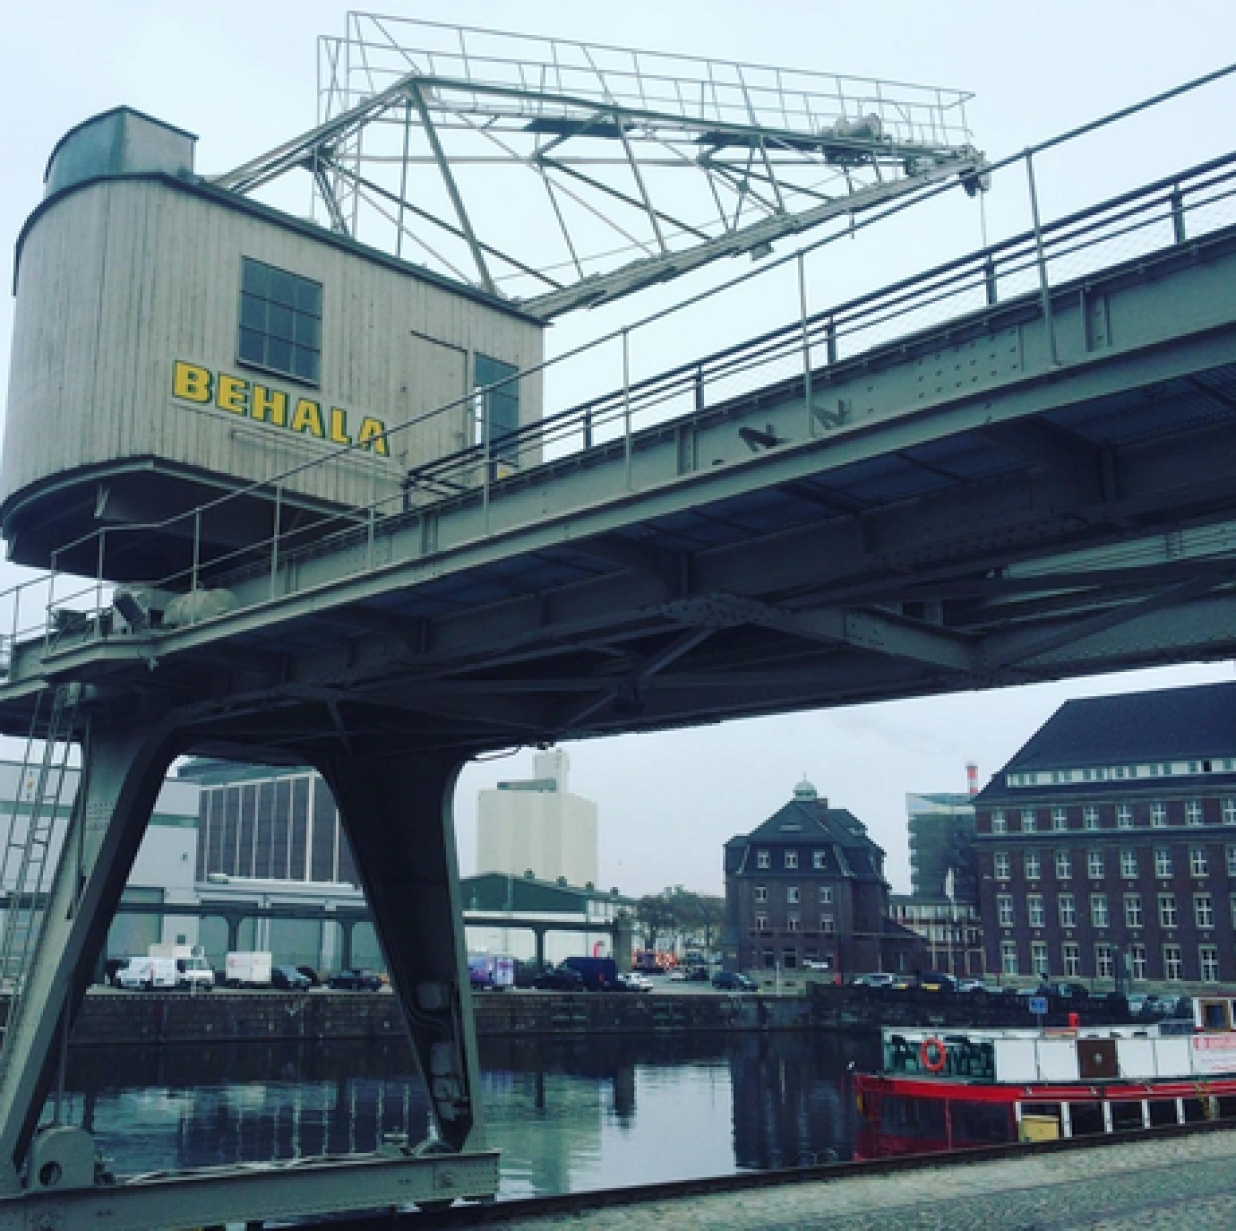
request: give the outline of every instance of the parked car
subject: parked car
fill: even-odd
[[[544,971],[533,980],[532,986],[539,990],[566,991],[585,991],[584,977],[576,970],[564,966],[549,969]]]
[[[378,991],[382,988],[382,981],[379,975],[371,970],[363,969],[359,970],[342,970],[328,980],[328,988],[335,990]]]
[[[945,972],[933,971],[919,973],[917,981],[918,988],[925,991],[948,992],[955,992],[957,988],[957,979],[952,975]]]
[[[711,977],[709,969],[705,966],[697,966],[689,969],[686,976],[687,981],[696,982],[709,982]]]
[[[652,990],[652,981],[645,975],[639,972],[633,971],[616,974],[612,990],[648,993]]]
[[[758,990],[758,986],[752,979],[738,972],[719,971],[713,975],[711,981],[713,988],[717,990],[742,992]]]
[[[832,968],[831,962],[827,960],[809,958],[804,960],[802,964],[804,969],[819,972],[830,972]]]
[[[880,988],[891,988],[899,981],[899,977],[891,972],[875,972],[857,975],[851,982],[853,986]]]
[[[323,985],[323,980],[319,973],[313,967],[305,965],[300,965],[296,967],[297,971],[307,979],[310,987],[318,987]]]
[[[288,965],[272,966],[270,980],[271,986],[277,989],[296,991],[308,990],[311,985],[309,980],[298,968]]]

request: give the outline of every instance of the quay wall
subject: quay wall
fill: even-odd
[[[642,1036],[729,1030],[760,1031],[816,1029],[851,1032],[872,1031],[884,1026],[989,1026],[1038,1024],[1020,1001],[986,1003],[973,997],[944,997],[930,993],[882,992],[817,985],[811,994],[791,996],[656,993],[644,995],[561,994],[536,992],[485,993],[472,998],[480,1037],[578,1036],[608,1033]],[[84,1046],[147,1042],[219,1042],[264,1040],[401,1039],[404,1031],[398,1001],[391,993],[239,991],[218,990],[208,993],[129,993],[97,988],[88,994],[73,1031],[73,1044]],[[1083,1025],[1108,1024],[1126,1019],[1105,1001],[1052,1003],[1043,1025],[1066,1026],[1069,1006],[1080,1012]]]

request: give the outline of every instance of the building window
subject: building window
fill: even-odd
[[[821,904],[831,904],[833,901],[833,886],[821,886],[819,890],[819,900]]]
[[[994,856],[994,875],[996,880],[1006,881],[1010,879],[1010,862],[1009,855],[1005,852],[996,852]]]
[[[1001,946],[1001,967],[1003,975],[1017,975],[1019,972],[1018,963],[1017,946],[1015,941],[1004,941]]]
[[[759,932],[766,932],[769,930],[768,921],[768,916],[765,914],[755,914],[755,929]]]
[[[1098,944],[1095,949],[1096,959],[1096,976],[1102,978],[1113,978],[1115,969],[1112,946],[1105,944]]]
[[[826,852],[821,850],[817,850],[813,852],[813,868],[816,870],[824,870],[827,866],[827,861]]]
[[[768,898],[768,891],[766,886],[759,885],[754,887],[754,900],[760,903],[767,902]]]
[[[1214,925],[1214,913],[1212,895],[1208,893],[1194,895],[1195,922],[1198,928],[1211,929]]]
[[[1041,894],[1032,894],[1027,897],[1028,920],[1030,927],[1041,928],[1045,926],[1044,907],[1044,901]]]
[[[1038,880],[1041,875],[1041,858],[1038,852],[1027,852],[1024,858],[1024,872],[1027,880]]]
[[[798,886],[786,886],[786,901],[790,904],[797,904],[800,899]]]
[[[833,934],[835,931],[835,923],[833,915],[821,915],[820,920],[820,932],[827,934]]]
[[[1175,928],[1178,922],[1177,906],[1174,896],[1170,894],[1160,894],[1158,900],[1160,926]]]
[[[1183,977],[1182,951],[1180,945],[1170,944],[1164,946],[1164,970],[1165,978],[1170,981],[1180,981]]]
[[[242,258],[242,269],[238,355],[239,361],[317,385],[321,374],[322,284],[249,258]]]
[[[784,851],[784,868],[788,870],[796,870],[798,867],[798,851]]]
[[[762,869],[767,869],[771,867],[770,853],[766,850],[759,850],[757,853],[757,868]]]
[[[1068,880],[1071,876],[1071,853],[1066,850],[1057,850],[1054,857],[1055,871],[1057,879],[1062,880]]]
[[[1083,824],[1085,829],[1090,830],[1094,830],[1099,828],[1099,818],[1097,806],[1087,806],[1083,808]]]
[[[1133,817],[1132,806],[1127,804],[1122,804],[1117,807],[1117,826],[1121,829],[1131,829],[1133,826]]]
[[[1195,846],[1190,848],[1189,854],[1191,875],[1195,877],[1205,877],[1208,873],[1208,859],[1206,847]]]
[[[1156,877],[1163,878],[1170,877],[1172,873],[1172,862],[1170,848],[1156,848],[1154,852],[1155,873]]]
[[[1137,852],[1130,848],[1120,850],[1121,877],[1128,879],[1136,879],[1138,872]]]
[[[1076,978],[1080,976],[1080,949],[1076,943],[1069,942],[1062,945],[1063,971],[1066,978]]]
[[[998,925],[1004,927],[1013,927],[1015,922],[1013,898],[1009,895],[997,895],[997,913]]]
[[[1152,827],[1165,827],[1167,823],[1167,815],[1166,804],[1162,802],[1155,802],[1151,804],[1151,823]]]
[[[1186,804],[1186,824],[1192,826],[1199,826],[1203,824],[1203,814],[1202,803],[1198,800],[1189,800]]]
[[[1092,923],[1095,928],[1105,928],[1109,926],[1108,898],[1106,894],[1092,894],[1090,903]]]
[[[1005,834],[1007,831],[1007,822],[1005,814],[1003,810],[996,810],[992,813],[991,826],[991,832],[994,834]]]
[[[1101,851],[1089,851],[1087,857],[1088,875],[1090,879],[1102,879],[1105,874],[1105,868],[1104,853]]]
[[[1236,798],[1225,798],[1222,802],[1222,820],[1225,825],[1236,825]]]
[[[764,967],[770,969],[775,968],[776,962],[774,950],[769,948],[762,951],[763,963]]]
[[[1126,928],[1140,928],[1143,924],[1143,917],[1140,897],[1136,895],[1126,895],[1124,899],[1124,912]]]
[[[1219,983],[1219,966],[1218,947],[1211,945],[1201,945],[1199,949],[1199,967],[1202,981],[1206,983]]]
[[[1058,909],[1061,928],[1072,928],[1076,926],[1076,912],[1074,895],[1070,894],[1060,894],[1058,901]]]
[[[1036,815],[1034,809],[1023,809],[1021,815],[1021,826],[1022,832],[1028,833],[1036,831]]]
[[[1064,831],[1068,829],[1067,818],[1067,811],[1063,808],[1056,808],[1052,810],[1052,820],[1053,830],[1058,831]]]
[[[1147,977],[1146,970],[1146,947],[1141,944],[1134,944],[1129,947],[1130,973],[1134,979],[1143,980]]]
[[[1045,977],[1049,974],[1048,949],[1046,942],[1036,941],[1031,943],[1032,973],[1038,976]]]
[[[800,918],[798,914],[789,914],[787,917],[787,930],[791,932],[796,932],[800,930]]]

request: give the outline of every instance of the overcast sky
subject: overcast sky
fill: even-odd
[[[617,5],[587,5],[557,0],[466,0],[416,4],[391,1],[376,12],[673,52],[939,85],[974,92],[967,114],[977,143],[993,160],[1236,60],[1236,5],[1230,0],[1179,0],[1171,5],[1123,0],[1033,3],[785,0],[627,0]],[[721,844],[756,826],[785,803],[804,774],[831,803],[854,811],[886,850],[895,888],[908,889],[905,794],[965,790],[965,762],[975,760],[985,783],[1068,697],[1231,679],[1230,663],[740,722],[680,733],[638,736],[570,745],[573,789],[600,805],[602,882],[637,895],[677,883],[698,891],[721,892]],[[198,171],[222,172],[312,126],[316,115],[316,36],[342,34],[348,5],[310,0],[214,0],[193,6],[166,0],[65,0],[28,8],[5,23],[0,111],[5,136],[0,214],[6,292],[12,283],[12,241],[41,195],[45,160],[64,131],[95,113],[126,103],[196,133]],[[1236,90],[1225,82],[1142,120],[1044,159],[1040,174],[1046,212],[1078,206],[1229,150],[1236,132]],[[958,195],[955,212],[878,244],[826,256],[810,277],[813,307],[876,269],[905,277],[943,253],[979,247],[983,235],[980,209]],[[497,780],[531,775],[532,752],[520,751],[468,767],[456,802],[462,869],[474,868],[476,793]],[[1025,223],[1025,186],[999,182],[984,206],[989,237]],[[754,334],[785,321],[786,311],[767,296],[753,298],[739,326]],[[676,344],[700,354],[721,344],[726,323],[673,332]],[[6,389],[12,299],[0,295],[0,389]],[[550,351],[605,322],[583,316],[550,333]],[[658,302],[691,289],[674,285]]]

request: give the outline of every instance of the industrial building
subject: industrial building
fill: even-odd
[[[1098,988],[1123,988],[1143,982],[1204,985],[1236,982],[1236,684],[1221,684],[1067,701],[976,797],[976,839],[988,969],[1006,976],[1042,976],[1089,980]]]

